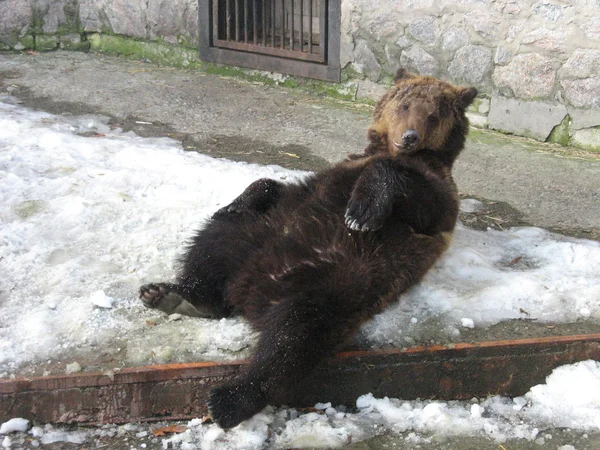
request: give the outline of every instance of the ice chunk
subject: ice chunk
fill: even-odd
[[[0,434],[7,434],[13,432],[23,432],[27,431],[29,424],[29,420],[21,418],[13,418],[5,422],[0,425]]]
[[[461,320],[461,324],[463,327],[473,329],[475,326],[473,319],[469,318],[462,318]]]
[[[103,308],[112,308],[114,299],[106,295],[104,291],[100,290],[91,295],[90,300],[94,305]]]

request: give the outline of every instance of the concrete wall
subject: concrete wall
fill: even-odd
[[[376,98],[389,82],[399,64],[419,73],[435,75],[457,83],[477,86],[481,94],[471,117],[474,124],[526,136],[585,147],[600,149],[600,0],[541,0],[342,0],[342,32],[341,61],[352,83],[358,85],[358,97]],[[198,0],[0,0],[0,48],[22,49],[34,46],[40,50],[57,47],[76,48],[89,32],[118,34],[145,40],[157,40],[195,48],[198,40]]]

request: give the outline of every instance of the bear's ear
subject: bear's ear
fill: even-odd
[[[457,103],[462,109],[466,109],[473,101],[477,95],[478,92],[476,88],[472,87],[458,87],[458,94]]]
[[[403,68],[399,68],[396,73],[395,77],[394,78],[394,83],[398,84],[397,83],[403,80],[409,79],[415,77],[415,75],[409,72],[405,69]]]

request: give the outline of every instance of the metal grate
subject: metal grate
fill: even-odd
[[[327,2],[323,0],[213,0],[213,27],[214,45],[218,47],[322,63],[326,62],[326,42]]]
[[[339,81],[339,58],[340,0],[212,0],[200,2],[200,54],[202,59],[222,63],[330,80]]]

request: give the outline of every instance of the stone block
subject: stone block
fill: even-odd
[[[463,20],[466,24],[474,29],[474,31],[486,40],[493,40],[502,39],[504,34],[504,28],[499,20],[488,13],[478,10],[473,10],[463,15]]]
[[[377,15],[367,23],[367,28],[374,37],[379,40],[380,38],[387,37],[391,35],[397,35],[399,31],[399,24],[397,20],[393,17],[386,11],[384,14]]]
[[[567,109],[564,105],[556,104],[558,105],[535,101],[525,101],[497,96],[493,96],[491,100],[490,110],[488,115],[489,127],[497,130],[534,138],[542,141],[546,140],[554,128],[561,123],[567,113]]]
[[[499,46],[498,46],[495,53],[494,58],[494,62],[495,64],[504,65],[509,63],[513,56],[513,52],[509,49],[507,47]]]
[[[188,36],[192,41],[197,42],[198,38],[198,2],[193,0],[149,0],[147,4],[146,18],[148,27],[149,38],[154,39],[159,37],[163,38],[168,42],[177,43],[180,35]]]
[[[429,16],[417,19],[411,22],[408,28],[410,35],[415,39],[427,45],[432,45],[437,41],[438,33],[438,29],[436,23],[435,17]]]
[[[31,5],[33,16],[33,25],[38,29],[34,30],[38,33],[55,33],[62,30],[68,30],[77,31],[79,27],[79,4],[78,0],[32,0]]]
[[[550,3],[547,1],[539,1],[541,2],[534,3],[531,8],[532,12],[537,16],[542,18],[548,21],[556,22],[562,19],[564,15],[565,7],[560,5]]]
[[[600,41],[600,16],[596,16],[584,23],[581,29],[585,32],[586,36],[592,40],[596,41]]]
[[[571,55],[561,68],[561,75],[566,78],[585,78],[600,74],[600,50],[586,49],[576,49]]]
[[[113,31],[109,20],[105,12],[105,10],[111,0],[79,0],[79,15],[82,28],[88,32],[92,32]]]
[[[80,0],[80,16],[81,24],[86,31],[107,31],[132,37],[141,38],[147,38],[146,27],[147,22],[146,18],[147,6],[146,0]]]
[[[568,28],[562,28],[554,30],[541,27],[543,28],[537,28],[527,33],[521,40],[521,44],[530,44],[540,48],[552,51],[564,51],[571,30]]]
[[[458,50],[449,67],[448,72],[454,79],[463,81],[469,84],[478,84],[482,82],[485,75],[491,71],[492,67],[492,50],[484,46],[472,45],[468,45]]]
[[[354,54],[354,69],[364,74],[369,78],[374,81],[378,80],[381,74],[381,66],[379,63],[377,58],[369,47],[368,43],[364,40],[360,39],[356,43]]]
[[[388,91],[389,87],[379,83],[375,83],[369,80],[363,80],[358,82],[357,99],[368,99],[376,101],[384,95]]]
[[[395,72],[399,67],[401,63],[401,54],[402,50],[397,46],[393,44],[389,44],[384,47],[387,60],[383,67],[389,72]]]
[[[572,108],[568,108],[568,112],[572,120],[571,124],[571,128],[575,130],[600,126],[600,113],[598,110],[582,109]]]
[[[469,43],[469,37],[466,31],[460,28],[455,27],[451,27],[442,34],[441,47],[443,51],[452,53]]]
[[[32,17],[31,4],[30,0],[2,0],[0,3],[0,38],[2,38],[21,34],[24,29],[26,29],[31,22]]]
[[[402,52],[400,60],[401,66],[413,70],[422,75],[436,75],[438,71],[438,64],[435,58],[430,54],[418,46],[415,45]]]
[[[560,84],[563,88],[566,98],[570,104],[578,108],[587,108],[600,109],[600,76],[583,79],[571,80],[562,80]]]
[[[571,139],[571,144],[580,147],[592,150],[600,151],[600,128],[586,128],[588,129],[577,130],[573,132]]]
[[[511,62],[505,66],[497,66],[494,71],[493,76],[493,81],[499,88],[506,87],[510,88],[516,97],[524,99],[548,98],[553,92],[556,75],[553,60],[535,53],[529,53],[515,56]]]

